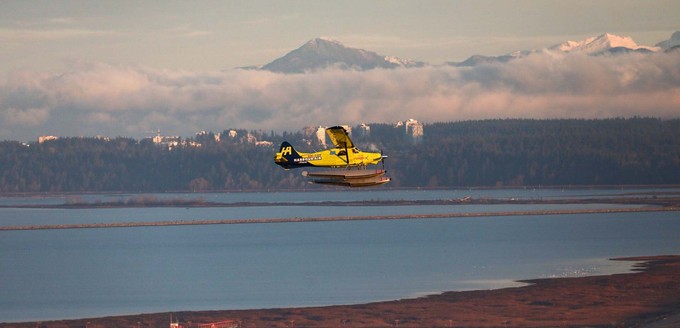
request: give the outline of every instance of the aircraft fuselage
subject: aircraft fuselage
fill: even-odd
[[[275,163],[286,169],[301,167],[328,167],[332,168],[351,167],[363,167],[369,165],[379,164],[383,157],[381,153],[365,152],[361,151],[356,148],[346,149],[329,149],[317,152],[310,153],[298,152],[288,143],[284,142],[281,147],[280,151],[275,156]]]

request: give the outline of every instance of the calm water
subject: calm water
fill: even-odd
[[[516,279],[610,273],[628,270],[631,264],[605,260],[614,257],[640,255],[677,254],[680,248],[680,213],[670,212],[447,219],[194,226],[0,232],[0,321],[27,321],[167,311],[282,307],[355,303],[404,298],[450,290],[462,290],[511,286]],[[177,218],[188,219],[271,217],[302,217],[332,215],[363,215],[510,210],[502,206],[465,206],[352,207],[290,206],[197,209],[169,208],[56,210],[0,208],[0,225],[164,220]],[[158,196],[173,198],[197,197],[209,201],[307,201],[373,199],[444,199],[468,197],[511,198],[551,197],[587,197],[631,191],[593,190],[545,191],[523,190],[455,191],[381,191],[300,193],[176,194]],[[0,198],[0,204],[64,203],[64,197],[34,198]],[[88,195],[80,197],[95,199],[127,197],[123,195]],[[524,205],[503,205],[524,209],[540,208]]]

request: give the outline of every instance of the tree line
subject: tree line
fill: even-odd
[[[657,185],[680,184],[680,119],[664,120],[653,118],[592,120],[532,120],[514,119],[435,123],[425,125],[423,138],[416,142],[401,129],[389,124],[371,124],[371,134],[353,133],[352,138],[361,150],[382,150],[388,157],[385,164],[392,181],[386,188],[470,187],[476,186],[627,185]],[[15,141],[0,141],[0,192],[109,192],[114,191],[137,192],[234,190],[287,190],[329,188],[309,185],[299,170],[286,171],[273,163],[274,154],[283,140],[290,141],[299,151],[311,151],[323,148],[312,137],[300,132],[281,133],[239,130],[236,138],[222,137],[218,142],[211,133],[189,138],[202,146],[165,148],[147,139],[141,140],[120,137],[112,139],[90,138],[61,138],[40,143],[25,144]],[[256,139],[272,141],[274,146],[256,145],[243,136],[249,134]]]

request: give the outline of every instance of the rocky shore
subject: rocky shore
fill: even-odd
[[[526,286],[493,290],[450,292],[418,298],[365,304],[283,309],[201,311],[145,314],[44,322],[2,323],[0,327],[47,327],[51,328],[72,327],[169,327],[171,316],[182,323],[207,323],[234,320],[241,327],[592,327],[674,327],[680,323],[680,255],[614,259],[618,261],[635,261],[635,271],[627,273],[599,276],[526,280]]]

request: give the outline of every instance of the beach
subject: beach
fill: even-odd
[[[364,304],[300,308],[181,312],[144,314],[43,322],[1,323],[1,327],[169,327],[171,318],[181,323],[203,324],[231,320],[243,327],[547,327],[672,327],[679,323],[680,305],[680,255],[636,257],[612,259],[616,261],[635,261],[633,272],[610,275],[526,280],[524,286],[491,290],[448,292],[416,298]]]

